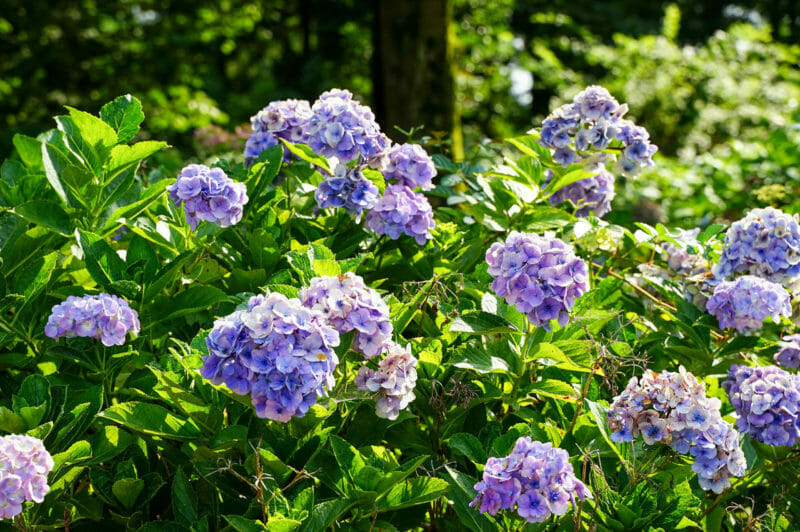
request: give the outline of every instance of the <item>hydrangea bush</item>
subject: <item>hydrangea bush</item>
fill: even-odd
[[[98,295],[86,295],[82,297],[70,296],[63,302],[53,307],[44,330],[45,334],[52,338],[86,337],[101,341],[104,346],[120,345],[124,344],[129,333],[135,337],[140,331],[140,323],[137,312],[129,307],[128,302],[117,296],[102,293]]]
[[[54,465],[53,459],[44,446],[41,440],[30,436],[13,434],[6,436],[0,437],[0,519],[10,519],[21,513],[23,504],[27,502],[42,503],[50,488],[47,477]]]

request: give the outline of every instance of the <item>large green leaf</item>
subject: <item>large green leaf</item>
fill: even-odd
[[[450,487],[447,481],[434,477],[417,477],[402,482],[396,485],[385,495],[378,499],[377,504],[377,508],[382,511],[392,510],[396,510],[420,504],[424,504],[437,499],[447,492]]]
[[[194,441],[202,438],[202,432],[193,420],[180,417],[174,414],[163,407],[154,404],[138,402],[127,402],[111,406],[102,412],[100,416],[122,425],[137,432],[180,441]]]
[[[460,317],[455,319],[451,324],[449,330],[451,332],[463,332],[473,334],[494,334],[506,332],[519,332],[519,329],[503,317],[483,311],[469,311],[463,313]]]
[[[192,488],[183,470],[179,467],[174,475],[172,487],[172,504],[175,517],[177,521],[187,524],[191,524],[198,520],[198,500],[197,495]]]
[[[126,143],[132,139],[138,133],[140,125],[145,118],[140,101],[129,94],[118,97],[101,108],[100,115],[101,119],[108,124],[116,131],[118,143]]]
[[[73,231],[73,227],[70,218],[61,206],[53,202],[45,200],[32,200],[14,207],[13,212],[27,221],[37,224],[57,232],[65,236],[70,236]]]
[[[478,438],[471,434],[467,433],[457,433],[450,437],[448,443],[450,447],[458,451],[464,455],[474,463],[479,464],[485,464],[487,457],[482,445]]]
[[[166,313],[156,321],[165,321],[211,308],[219,303],[226,302],[230,300],[229,296],[219,289],[212,286],[205,286],[198,285],[190,287],[172,298],[169,307],[163,309]]]
[[[313,509],[310,516],[303,524],[302,532],[314,532],[326,530],[355,503],[347,499],[336,499],[323,502],[316,505]]]
[[[79,243],[83,251],[86,268],[96,283],[104,288],[108,288],[113,283],[127,278],[125,263],[102,237],[90,232],[77,230]]]
[[[37,171],[43,170],[42,157],[42,141],[22,134],[15,134],[12,140],[19,156],[26,168],[30,170]]]
[[[480,373],[509,373],[509,367],[506,361],[500,358],[491,355],[483,350],[469,347],[458,350],[455,356],[456,362],[453,364],[455,367],[471,369]]]

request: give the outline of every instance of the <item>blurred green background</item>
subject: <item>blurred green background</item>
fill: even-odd
[[[0,157],[10,154],[13,133],[37,134],[53,126],[51,117],[68,105],[94,112],[118,94],[133,93],[142,100],[147,116],[143,135],[166,140],[175,147],[170,156],[177,160],[240,146],[250,117],[271,100],[292,97],[313,99],[330,87],[346,87],[375,109],[379,122],[392,137],[405,138],[399,130],[424,125],[420,132],[442,141],[456,158],[479,157],[484,141],[522,133],[535,126],[553,108],[590,83],[600,83],[631,108],[630,116],[647,128],[660,149],[657,167],[632,182],[620,182],[612,220],[703,224],[720,217],[736,217],[748,206],[771,204],[793,211],[792,201],[800,191],[797,121],[800,117],[800,4],[793,0],[745,2],[709,1],[557,0],[274,0],[255,2],[242,0],[74,1],[4,0],[0,16]]]

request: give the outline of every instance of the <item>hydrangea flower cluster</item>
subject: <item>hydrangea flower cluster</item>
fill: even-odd
[[[471,507],[479,507],[480,512],[494,516],[501,510],[516,510],[520,517],[531,523],[546,521],[551,515],[563,515],[568,511],[570,501],[575,507],[577,498],[582,501],[593,496],[585,484],[576,477],[567,452],[563,449],[553,448],[551,444],[532,441],[529,436],[519,437],[510,455],[502,458],[490,457],[484,467],[482,480],[473,486],[478,496],[470,503]]]
[[[423,190],[429,190],[433,188],[432,180],[437,174],[433,160],[423,147],[417,144],[406,143],[401,145],[394,145],[387,154],[387,162],[383,170],[383,174],[386,180],[393,180],[397,183],[402,184],[412,189],[419,187]]]
[[[800,334],[795,334],[793,335],[788,335],[784,337],[779,350],[774,356],[775,362],[786,368],[792,369],[796,369],[800,367]]]
[[[679,372],[666,372],[656,373],[648,369],[640,379],[633,377],[623,392],[614,399],[608,411],[608,423],[612,432],[611,439],[616,442],[630,442],[640,434],[648,445],[664,443],[680,454],[689,454],[695,459],[691,469],[697,474],[700,486],[704,489],[720,493],[730,485],[730,477],[745,475],[746,461],[738,442],[739,434],[730,423],[723,420],[720,414],[720,400],[706,397],[705,386],[681,366]]]
[[[596,165],[597,171],[596,175],[572,183],[556,191],[549,199],[551,205],[556,206],[568,201],[572,203],[577,209],[575,215],[581,217],[587,216],[592,213],[600,218],[611,210],[611,202],[615,195],[615,181],[613,175],[606,170],[603,165]]]
[[[771,207],[760,209],[753,209],[742,219],[732,224],[726,234],[719,262],[712,271],[716,277],[726,278],[739,273],[749,273],[774,282],[783,283],[789,278],[797,277],[800,273],[800,226],[797,215],[790,215]]]
[[[40,439],[25,435],[12,434],[0,438],[0,519],[11,519],[22,512],[22,506],[26,501],[39,503],[43,501],[50,488],[47,482],[47,477],[54,465],[54,461]]]
[[[752,275],[744,275],[732,281],[723,281],[716,286],[706,305],[707,311],[718,319],[720,328],[733,328],[744,334],[750,334],[760,329],[766,317],[772,317],[773,321],[779,322],[781,316],[791,317],[791,307],[789,294],[783,286]]]
[[[495,242],[486,253],[486,260],[489,266],[488,273],[494,278],[491,287],[495,294],[527,316],[531,323],[550,330],[549,322],[555,318],[562,327],[569,321],[569,314],[576,300],[588,290],[588,268],[586,263],[575,255],[573,248],[559,239],[542,237],[535,234],[512,231],[504,243]]]
[[[312,107],[312,115],[306,126],[307,137],[306,141],[313,151],[327,157],[335,157],[344,162],[349,162],[361,158],[368,163],[380,159],[390,146],[390,140],[381,131],[370,108],[359,103],[348,90],[333,89],[322,93]]]
[[[392,240],[396,240],[403,234],[413,237],[419,245],[423,245],[432,238],[430,231],[435,225],[431,206],[424,195],[414,192],[409,188],[400,184],[386,186],[383,196],[366,216],[365,226],[377,234],[389,236]]]
[[[753,367],[734,365],[729,370],[728,378],[723,385],[731,404],[738,414],[737,427],[740,431],[748,434],[756,440],[772,446],[791,446],[800,441],[800,376],[789,373],[775,366]]]
[[[268,148],[280,143],[280,139],[295,143],[305,143],[307,138],[306,127],[312,116],[311,106],[307,100],[287,99],[278,101],[273,101],[251,118],[252,133],[246,142],[244,155],[246,166],[250,166],[255,158]],[[284,160],[289,160],[291,154],[285,149]]]
[[[554,150],[553,160],[565,167],[580,161],[593,150],[606,150],[614,140],[622,144],[618,166],[621,172],[627,175],[632,175],[638,172],[641,167],[653,165],[652,157],[658,148],[650,142],[648,133],[643,127],[637,126],[629,120],[622,118],[628,109],[626,104],[621,105],[605,88],[598,86],[590,86],[576,96],[571,103],[563,105],[557,109],[543,121],[540,136],[540,144]]]
[[[322,315],[303,306],[299,299],[290,299],[277,292],[251,297],[247,310],[241,310],[216,321],[206,341],[210,354],[204,360],[200,373],[214,384],[224,384],[237,394],[244,395],[249,393],[258,416],[286,423],[293,417],[302,417],[324,392],[323,387],[332,388],[334,383],[333,372],[339,360],[333,348],[340,343],[337,331],[326,324]]]
[[[119,297],[105,293],[97,295],[70,296],[63,302],[53,307],[45,328],[45,334],[50,338],[73,337],[87,337],[99,340],[106,346],[123,345],[129,332],[134,336],[140,332],[140,324],[137,312],[129,307],[128,302]]]
[[[377,291],[367,286],[361,277],[351,272],[335,276],[318,277],[311,279],[309,286],[300,289],[299,298],[303,305],[323,316],[327,323],[341,334],[354,330],[353,348],[364,354],[367,359],[374,357],[387,349],[390,343],[393,328],[389,316],[389,307],[382,299]]]
[[[366,178],[359,168],[350,168],[343,164],[338,164],[334,169],[333,175],[327,176],[319,185],[315,193],[315,197],[319,209],[334,208],[343,208],[352,213],[359,219],[365,210],[373,209],[379,198],[379,191],[376,185]]]
[[[246,186],[229,178],[221,168],[210,168],[204,165],[190,164],[182,170],[175,183],[166,188],[176,207],[184,203],[185,217],[186,221],[194,231],[201,220],[212,222],[222,227],[226,227],[234,225],[242,219],[243,207],[248,201]]]
[[[672,237],[681,245],[670,242],[665,242],[661,244],[668,266],[672,271],[681,275],[691,276],[708,272],[710,268],[710,264],[708,260],[703,257],[702,253],[691,253],[688,248],[703,249],[697,238],[700,232],[699,227],[691,230],[678,229],[678,234]]]
[[[409,347],[404,348],[397,344],[391,342],[387,347],[388,353],[380,362],[377,370],[365,366],[361,367],[355,379],[356,386],[361,390],[375,393],[376,416],[391,420],[397,419],[400,411],[408,406],[415,398],[414,389],[416,385],[417,377],[416,366],[418,361],[412,354]]]

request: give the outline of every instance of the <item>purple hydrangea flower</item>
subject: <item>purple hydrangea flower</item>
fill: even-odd
[[[476,498],[470,503],[470,507],[478,507],[480,511],[494,516],[501,510],[516,510],[519,516],[532,523],[545,521],[552,515],[563,515],[568,511],[570,501],[574,506],[576,498],[582,501],[593,496],[585,484],[576,477],[567,453],[564,449],[553,448],[551,444],[531,440],[529,436],[519,437],[510,455],[502,458],[490,457],[486,463],[481,481],[474,485],[474,489],[478,492]]]
[[[417,359],[413,357],[409,347],[404,348],[397,344],[391,343],[387,346],[388,354],[379,362],[377,370],[365,366],[361,367],[355,379],[356,386],[361,390],[375,393],[376,416],[391,420],[397,419],[400,411],[408,406],[415,398],[414,389],[416,385],[417,377],[416,367]]]
[[[389,148],[391,143],[387,136],[382,133],[370,108],[359,103],[348,90],[332,89],[322,94],[312,107],[312,115],[308,122],[306,130],[308,145],[317,153],[327,157],[335,157],[344,163],[360,159],[375,166]]]
[[[386,350],[391,342],[391,337],[393,328],[389,316],[389,307],[381,298],[377,291],[367,286],[361,277],[351,272],[335,276],[318,277],[311,279],[309,286],[300,289],[299,300],[307,307],[322,315],[328,324],[342,334],[355,330],[353,348],[363,353],[366,358],[371,358]]]
[[[383,174],[386,180],[393,180],[397,183],[402,184],[412,189],[419,187],[423,190],[429,190],[433,188],[432,180],[437,174],[433,161],[422,146],[408,143],[400,145],[394,145],[387,154],[387,162],[383,170]]]
[[[573,248],[559,239],[542,237],[535,234],[512,231],[504,243],[494,243],[486,253],[486,260],[489,265],[488,272],[494,279],[491,286],[495,294],[527,316],[531,323],[550,330],[549,322],[554,319],[563,327],[569,320],[569,314],[578,298],[588,290],[588,268],[586,263],[575,255]]]
[[[386,187],[383,196],[366,216],[365,226],[379,235],[387,235],[393,240],[397,239],[403,234],[413,237],[419,245],[425,245],[432,237],[429,231],[435,227],[432,209],[426,197],[401,184],[394,184]]]
[[[54,461],[41,440],[30,436],[13,434],[0,438],[0,519],[11,519],[22,512],[22,506],[26,501],[39,503],[43,501],[50,488],[47,482],[47,477],[54,465]]]
[[[665,242],[661,244],[668,267],[674,272],[683,275],[692,276],[707,273],[710,269],[710,264],[708,260],[704,258],[701,251],[703,247],[697,239],[700,232],[699,228],[689,230],[677,229],[677,235],[671,236],[677,243],[669,242]],[[693,253],[690,248],[696,251]]]
[[[788,369],[796,369],[800,367],[800,334],[786,335],[782,341],[780,350],[774,355],[775,362]]]
[[[615,195],[615,181],[613,175],[607,171],[603,165],[596,165],[596,175],[572,183],[556,191],[549,199],[551,205],[556,206],[568,201],[572,203],[577,209],[575,216],[584,217],[592,213],[600,218],[611,210],[611,201]]]
[[[251,118],[252,132],[245,145],[245,165],[250,166],[255,159],[267,148],[280,144],[280,139],[295,143],[307,143],[306,127],[312,116],[312,112],[309,102],[304,100],[288,99],[287,100],[273,101]],[[284,149],[284,160],[289,160],[291,156],[289,151]]]
[[[775,323],[779,323],[781,316],[791,317],[791,307],[789,293],[779,284],[762,279],[753,275],[744,275],[732,281],[725,281],[718,284],[706,305],[707,311],[718,319],[720,328],[733,328],[744,334],[750,334],[760,329],[766,317],[771,317]]]
[[[332,389],[334,383],[333,372],[339,360],[333,348],[339,344],[339,334],[325,323],[324,317],[316,311],[306,308],[297,298],[289,299],[277,292],[251,297],[247,310],[241,310],[216,321],[206,340],[209,352],[200,371],[202,376],[217,385],[224,384],[237,394],[244,395],[249,393],[258,416],[286,423],[293,417],[302,417],[324,392],[324,388]]]
[[[720,412],[720,400],[706,397],[705,386],[681,366],[678,372],[666,372],[656,373],[648,369],[640,379],[633,377],[623,392],[614,399],[608,411],[608,423],[612,433],[610,437],[614,442],[630,442],[640,434],[648,445],[664,443],[680,454],[689,454],[696,459],[691,469],[697,474],[700,487],[720,493],[730,485],[730,476],[743,476],[746,468],[745,456],[739,446],[739,435],[732,425],[722,419]]]
[[[800,226],[797,215],[790,215],[771,207],[760,209],[753,209],[742,219],[732,224],[726,234],[719,262],[712,271],[718,278],[728,278],[737,273],[749,273],[781,284],[800,275]]]
[[[129,332],[135,337],[140,330],[140,324],[137,312],[129,307],[128,302],[121,298],[104,293],[98,295],[70,296],[63,302],[53,307],[45,328],[45,334],[50,338],[73,337],[87,337],[99,340],[106,346],[123,345]]]
[[[374,207],[379,199],[379,191],[376,185],[366,178],[359,168],[350,168],[340,163],[335,167],[333,175],[327,176],[319,185],[314,195],[319,209],[336,208],[343,208],[356,216],[360,220],[362,213]]]
[[[800,441],[800,376],[789,373],[775,366],[753,367],[734,365],[729,370],[728,378],[723,385],[732,405],[738,414],[737,427],[740,431],[748,434],[756,440],[772,446],[793,446]]]
[[[184,203],[185,218],[190,227],[195,230],[201,220],[212,222],[222,227],[226,227],[234,225],[240,221],[242,217],[243,207],[248,201],[246,186],[229,178],[221,168],[210,168],[204,165],[190,164],[183,169],[174,184],[166,187],[176,207]]]

